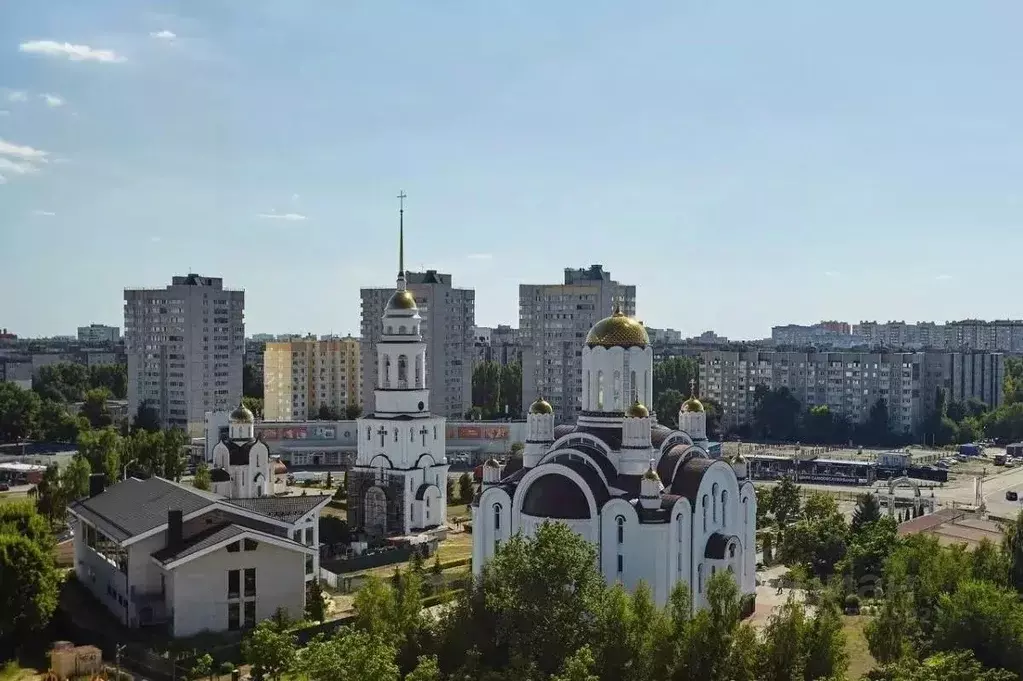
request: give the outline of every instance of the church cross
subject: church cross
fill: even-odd
[[[690,395],[691,397],[695,396],[695,379],[691,378],[689,384],[690,382]]]
[[[423,445],[425,448],[426,438],[428,433],[428,429],[424,426],[420,431],[421,436],[422,435],[423,441]]]
[[[378,435],[380,436],[381,443],[381,447],[383,447],[384,446],[385,438],[387,431],[382,425],[378,431]]]

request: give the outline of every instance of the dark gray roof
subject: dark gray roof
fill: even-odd
[[[177,546],[168,546],[152,554],[153,558],[164,564],[189,556],[224,541],[241,535],[246,532],[247,528],[232,524],[220,524],[190,537]]]
[[[256,443],[262,441],[257,439],[240,442],[226,439],[222,441],[227,447],[229,451],[229,463],[231,466],[244,465],[248,465],[250,458],[250,450]]]
[[[181,510],[184,516],[217,503],[215,498],[155,476],[144,480],[130,478],[109,487],[101,494],[74,502],[70,505],[71,509],[96,525],[115,540],[121,541],[167,524],[167,513],[171,510]]]
[[[211,469],[210,474],[210,480],[215,483],[226,482],[230,482],[230,475],[226,469],[219,467]]]
[[[332,497],[328,495],[309,495],[301,496],[265,497],[246,499],[225,499],[222,503],[251,511],[283,521],[292,522],[300,518],[320,504]]]
[[[583,492],[574,481],[563,475],[556,473],[539,476],[530,486],[522,503],[522,513],[537,517],[563,519],[582,519],[589,518],[591,514],[588,502]]]
[[[671,484],[670,490],[672,494],[686,497],[696,510],[696,497],[704,475],[717,460],[705,458],[692,458],[682,465]]]
[[[729,536],[714,532],[708,539],[705,549],[705,558],[720,560],[725,558],[725,550],[730,541],[737,538],[733,535]]]

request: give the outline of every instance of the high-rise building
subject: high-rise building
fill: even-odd
[[[542,285],[522,284],[519,288],[519,339],[522,346],[522,405],[529,404],[541,396],[552,405],[559,420],[574,421],[581,409],[582,378],[581,345],[589,329],[599,320],[610,316],[618,305],[624,315],[635,316],[636,286],[618,284],[599,263],[586,268],[564,270],[564,283]]]
[[[504,366],[521,362],[521,346],[518,341],[518,330],[508,325],[499,325],[495,327],[475,327],[474,334],[474,362],[479,363],[489,361],[494,361]]]
[[[349,336],[324,340],[311,337],[299,340],[266,343],[263,361],[264,391],[264,419],[275,421],[317,419],[321,407],[326,406],[343,418],[346,408],[359,403],[360,372],[360,340]]]
[[[471,407],[471,390],[474,349],[475,309],[475,290],[453,288],[451,275],[428,270],[424,272],[403,272],[408,291],[414,296],[422,322],[423,341],[426,345],[426,374],[430,385],[434,412],[451,418],[462,418]],[[380,320],[384,314],[386,303],[395,292],[396,288],[362,288],[361,292],[362,374],[362,403],[364,412],[369,413],[375,410],[375,388],[378,369],[376,347],[382,336]]]
[[[204,431],[204,416],[207,411],[229,411],[240,403],[242,395],[242,373],[244,350],[244,291],[223,289],[223,279],[190,274],[173,277],[171,285],[161,289],[124,289],[125,341],[128,369],[128,396],[130,413],[134,415],[142,402],[154,409],[164,427],[179,427],[198,437]]]
[[[120,341],[120,329],[116,327],[93,323],[88,326],[78,327],[77,333],[78,341],[82,343],[99,344],[113,344]]]

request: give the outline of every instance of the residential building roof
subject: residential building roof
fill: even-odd
[[[170,545],[152,554],[153,558],[162,563],[166,563],[183,558],[216,545],[221,542],[235,537],[239,537],[246,532],[246,528],[235,524],[221,524],[207,529],[188,538],[183,543],[176,545]]]
[[[185,516],[216,503],[216,497],[203,495],[194,490],[156,476],[143,480],[133,478],[114,484],[98,495],[73,502],[69,509],[93,523],[101,526],[112,539],[121,541],[157,528],[167,523],[167,510],[181,510]]]
[[[224,499],[226,505],[234,506],[287,522],[294,522],[311,511],[319,505],[330,499],[330,495],[309,495],[303,496],[264,497],[244,499]]]

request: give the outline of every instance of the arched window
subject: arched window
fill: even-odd
[[[678,537],[677,560],[677,571],[680,575],[683,573],[683,551],[685,536],[684,520],[683,516],[680,512],[676,517]]]
[[[734,543],[729,545],[729,557],[730,559],[734,559],[736,551],[736,547]]]
[[[398,387],[400,388],[407,387],[407,379],[408,360],[407,356],[403,354],[398,357]]]
[[[394,438],[394,442],[398,442],[399,433],[397,428],[396,427],[393,431]]]
[[[701,562],[698,566],[698,593],[703,594],[703,580],[704,566]]]
[[[411,429],[410,430],[410,442],[414,442],[415,436],[415,429],[413,428]]]
[[[625,520],[624,516],[620,515],[616,517],[617,531],[617,541],[618,545],[622,545],[624,542],[624,528]]]
[[[632,370],[630,376],[630,382],[631,400],[634,404],[637,401],[644,401],[639,394],[636,371]]]
[[[619,410],[623,409],[621,397],[622,386],[621,383],[621,372],[616,370],[613,374],[613,410]]]
[[[722,508],[721,521],[723,526],[727,526],[727,513],[728,495],[727,490],[722,490],[721,495],[721,502]]]
[[[603,375],[602,370],[597,370],[597,410],[603,409],[604,394]]]
[[[433,436],[435,440],[438,438],[438,429],[436,425],[433,428]]]
[[[403,325],[402,324],[399,328],[399,334],[400,334],[404,335],[406,332],[406,327]]]
[[[588,410],[592,408],[590,404],[590,391],[591,371],[587,369],[585,376],[584,385],[583,387],[584,391],[583,402],[584,407]]]
[[[390,379],[391,361],[389,355],[384,355],[384,372],[383,385],[386,389],[390,387]]]
[[[494,531],[499,532],[501,528],[501,516],[502,506],[499,504],[494,504],[492,508],[493,508],[494,518]]]
[[[643,384],[643,393],[645,396],[644,401],[647,405],[651,403],[651,398],[649,393],[650,387],[650,371],[644,371]]]
[[[748,497],[744,497],[742,500],[743,508],[743,512],[744,522],[747,526],[749,523],[749,510]]]
[[[707,495],[705,494],[702,498],[701,504],[702,504],[703,531],[706,532],[707,530]]]
[[[372,431],[371,427],[367,427],[366,430],[367,437],[367,441],[370,441],[372,436]]]
[[[718,484],[714,483],[712,486],[712,519],[715,524],[717,521],[717,511],[716,513],[717,506],[718,488]]]
[[[415,364],[414,372],[415,376],[415,384],[417,388],[423,388],[423,382],[422,371],[420,362],[417,357]]]

